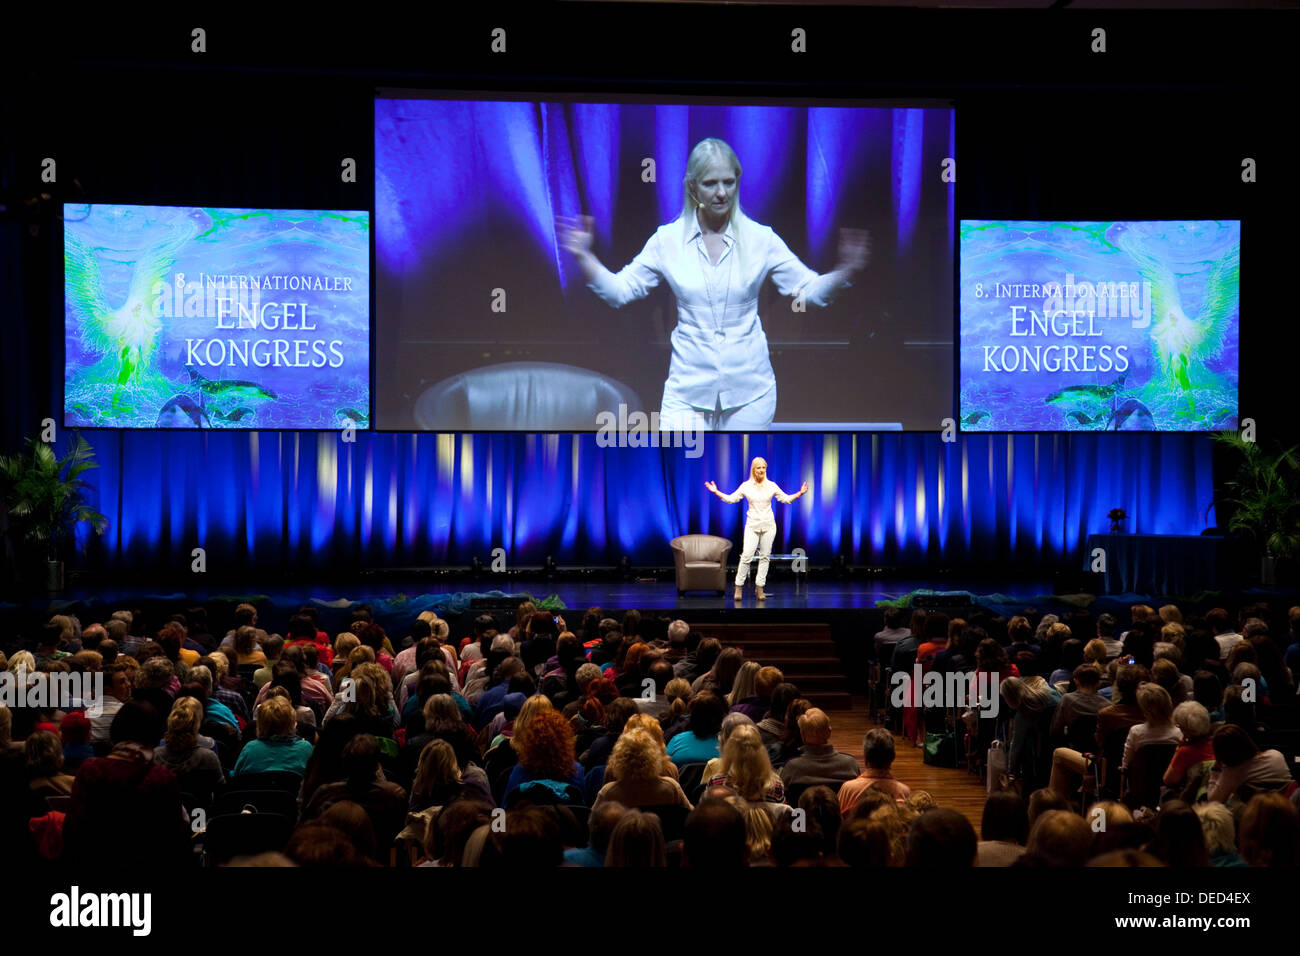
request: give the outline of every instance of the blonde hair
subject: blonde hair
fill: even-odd
[[[631,729],[643,729],[655,740],[657,745],[661,750],[665,748],[665,743],[662,726],[654,717],[649,714],[639,712],[629,717],[624,726],[624,733]]]
[[[1236,853],[1236,835],[1233,815],[1225,804],[1217,802],[1193,804],[1193,809],[1200,822],[1208,853],[1211,857],[1225,853]]]
[[[423,799],[428,797],[434,789],[452,783],[460,783],[463,779],[453,747],[444,740],[436,739],[428,742],[421,751],[411,793],[412,799]]]
[[[751,864],[764,862],[770,853],[773,833],[773,821],[767,810],[760,806],[749,805],[743,812],[746,832],[746,842]]]
[[[202,709],[198,701],[192,697],[180,697],[175,700],[167,719],[164,741],[170,751],[187,751],[196,746],[198,731],[201,723]]]
[[[1166,726],[1172,723],[1173,707],[1172,699],[1165,688],[1153,682],[1147,682],[1140,685],[1137,692],[1137,702],[1148,725]]]
[[[609,767],[621,784],[656,781],[661,775],[661,749],[649,732],[638,727],[624,730],[615,744],[609,760]]]
[[[759,732],[752,723],[735,727],[723,748],[720,771],[725,775],[729,783],[743,799],[762,802],[772,775],[771,762]]]
[[[23,650],[15,653],[9,660],[7,666],[8,671],[12,673],[17,673],[20,669],[26,671],[30,674],[36,671],[36,664],[34,655],[29,651]]]
[[[727,703],[733,706],[741,700],[755,695],[755,678],[762,665],[753,660],[745,660],[737,673],[730,692],[726,696]]]
[[[289,699],[278,695],[273,696],[269,695],[257,709],[256,718],[257,738],[262,739],[290,735],[295,732],[297,723],[295,709]]]
[[[525,740],[532,723],[538,714],[544,711],[552,711],[554,708],[549,698],[541,694],[535,694],[524,701],[514,721],[511,742],[511,746],[517,749],[525,745]]]

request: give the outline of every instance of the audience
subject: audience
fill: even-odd
[[[205,839],[189,811],[222,806],[223,792],[283,785],[296,791],[288,842],[241,859],[238,865],[387,866],[397,857],[427,866],[542,867],[1065,866],[1293,866],[1300,862],[1300,822],[1286,741],[1271,729],[1294,727],[1297,608],[1290,609],[1287,634],[1266,606],[1242,607],[1233,632],[1227,611],[1137,606],[1121,639],[1115,614],[1072,613],[1066,623],[1029,609],[1007,621],[978,611],[961,621],[936,612],[905,617],[893,609],[872,646],[944,672],[976,666],[993,678],[1009,719],[1012,765],[1046,772],[1046,739],[1079,741],[1071,725],[1096,718],[1096,734],[1085,749],[1055,748],[1050,787],[987,795],[976,832],[967,816],[894,778],[896,737],[872,726],[862,740],[862,760],[834,749],[831,715],[801,695],[782,672],[677,622],[590,610],[574,635],[551,612],[523,606],[508,636],[490,613],[474,618],[470,637],[430,612],[400,625],[400,653],[367,608],[358,608],[332,647],[310,607],[281,620],[289,643],[259,627],[256,609],[242,604],[230,619],[211,618],[225,649],[216,651],[200,608],[170,617],[121,611],[85,626],[72,615],[57,615],[0,656],[0,668],[38,683],[62,674],[103,675],[100,696],[47,706],[0,707],[0,824],[17,860],[43,857],[76,867],[121,858],[117,835],[129,834],[132,863],[181,868]],[[1107,752],[1126,770],[1154,744],[1176,744],[1171,761],[1157,770],[1165,789],[1149,806],[1129,811],[1125,779],[1103,780],[1104,793],[1091,794],[1094,762]],[[911,730],[934,715],[914,707]],[[56,800],[67,801],[66,815],[45,813]],[[691,795],[678,780],[690,763]]]

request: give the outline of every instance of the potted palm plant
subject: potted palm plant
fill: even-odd
[[[1300,457],[1295,446],[1279,451],[1264,451],[1257,442],[1245,441],[1236,431],[1216,434],[1216,440],[1237,452],[1240,460],[1235,476],[1225,483],[1221,502],[1232,507],[1228,530],[1247,533],[1263,550],[1261,561],[1261,577],[1264,587],[1276,587],[1278,563],[1295,557],[1300,551]]]
[[[68,541],[75,541],[76,526],[87,521],[96,533],[103,534],[108,520],[87,504],[86,492],[92,490],[81,477],[86,471],[97,467],[92,446],[78,434],[74,434],[69,452],[61,459],[57,458],[51,445],[28,438],[24,452],[0,458],[0,480],[3,484],[5,508],[9,519],[9,530],[18,540],[18,545],[44,552],[46,586],[51,592],[63,589],[63,557]]]

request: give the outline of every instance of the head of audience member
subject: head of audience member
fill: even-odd
[[[1137,701],[1147,726],[1153,728],[1164,728],[1172,725],[1173,704],[1170,695],[1165,688],[1154,682],[1147,682],[1140,685],[1137,694]]]
[[[740,797],[750,802],[762,802],[773,773],[769,756],[756,727],[751,723],[736,726],[723,747],[721,769],[728,782]]]
[[[1116,673],[1112,695],[1112,705],[1122,704],[1138,706],[1137,695],[1139,686],[1146,681],[1148,674],[1146,667],[1139,664],[1124,664],[1119,667]]]
[[[895,747],[893,734],[883,728],[875,727],[868,730],[864,737],[863,748],[863,754],[867,769],[871,771],[884,772],[889,771],[895,758]]]
[[[1032,828],[1040,816],[1052,810],[1069,810],[1072,805],[1068,799],[1057,791],[1050,788],[1041,788],[1031,793],[1027,805],[1028,824]]]
[[[688,816],[683,833],[682,866],[706,869],[738,869],[747,866],[748,852],[746,824],[741,812],[725,799],[706,795]]]
[[[1300,815],[1293,803],[1279,793],[1265,793],[1253,796],[1242,814],[1237,841],[1242,859],[1250,866],[1263,867],[1294,867],[1300,864]]]
[[[977,838],[974,829],[965,816],[952,809],[935,807],[924,812],[913,821],[908,831],[906,849],[906,863],[909,867],[928,868],[961,868],[974,866],[976,860]]]
[[[799,719],[798,725],[804,746],[823,747],[829,744],[832,727],[828,716],[823,710],[814,707],[805,712]]]
[[[689,717],[688,728],[700,740],[718,736],[728,709],[725,699],[719,695],[703,690],[691,700],[688,710]]]
[[[879,868],[888,866],[892,864],[893,835],[884,823],[875,819],[855,816],[843,823],[838,832],[837,843],[837,854],[842,862],[851,867]]]
[[[1021,845],[1026,843],[1029,830],[1029,818],[1026,803],[1020,795],[1009,791],[991,793],[986,801],[981,818],[981,839],[985,841],[999,841]]]
[[[1028,838],[1027,853],[1034,861],[1044,865],[1062,867],[1078,867],[1084,865],[1093,854],[1094,833],[1086,820],[1071,810],[1053,809],[1045,812],[1034,821]]]
[[[667,867],[666,846],[660,821],[656,815],[632,809],[623,814],[611,832],[605,858],[605,867]]]
[[[1203,705],[1194,700],[1189,700],[1180,704],[1174,709],[1172,717],[1174,723],[1183,735],[1184,742],[1191,744],[1198,743],[1209,737],[1211,730],[1211,721],[1209,713]]]
[[[1193,805],[1193,809],[1199,821],[1208,857],[1212,860],[1217,857],[1237,854],[1236,837],[1236,824],[1231,811],[1223,803],[1207,801]],[[1225,611],[1224,620],[1227,620]]]
[[[1161,805],[1154,824],[1155,836],[1146,849],[1167,865],[1177,867],[1202,867],[1210,865],[1201,822],[1191,806],[1181,800],[1169,800]]]

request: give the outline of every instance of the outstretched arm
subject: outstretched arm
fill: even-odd
[[[799,491],[791,495],[783,492],[778,484],[775,489],[774,498],[785,505],[793,502],[808,492],[809,486],[807,482],[803,482]]]
[[[571,253],[578,263],[588,287],[609,304],[617,308],[646,296],[661,280],[657,240],[653,235],[640,254],[617,274],[606,268],[591,250],[593,235],[593,219],[589,216],[577,217],[556,217],[556,233],[559,244]]]
[[[866,230],[840,229],[839,262],[831,272],[818,275],[789,250],[788,246],[773,232],[769,264],[773,280],[783,295],[802,295],[805,302],[818,307],[828,306],[840,290],[852,284],[853,277],[866,266],[870,256],[870,235]]]
[[[725,502],[730,503],[735,503],[741,500],[742,496],[743,483],[736,491],[731,494],[726,494],[719,491],[715,482],[709,481],[705,483],[705,487],[715,495]]]

